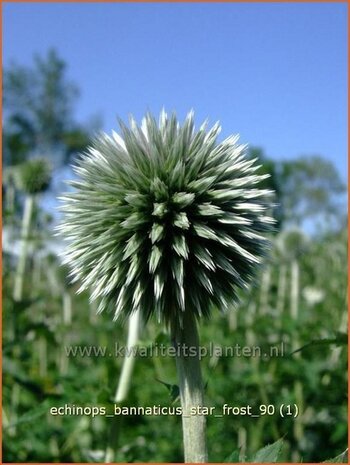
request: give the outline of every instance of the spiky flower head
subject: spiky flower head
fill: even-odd
[[[283,259],[288,261],[291,260],[296,259],[303,255],[306,251],[309,245],[309,239],[301,229],[294,227],[290,229],[282,232],[278,236],[275,243],[278,255]]]
[[[52,170],[47,160],[40,158],[36,158],[27,161],[18,166],[16,173],[17,183],[19,188],[28,194],[32,195],[40,193],[45,191],[49,187],[51,180],[51,174]]]
[[[79,180],[70,183],[76,190],[63,197],[64,220],[59,229],[68,243],[64,261],[70,265],[74,278],[82,282],[81,290],[91,288],[93,298],[101,297],[100,311],[106,308],[113,310],[115,319],[128,316],[139,308],[145,321],[155,312],[159,321],[169,324],[181,324],[184,311],[192,312],[196,317],[209,315],[213,304],[223,309],[236,299],[238,289],[246,287],[251,280],[266,249],[267,240],[264,235],[270,231],[274,222],[267,212],[271,204],[271,191],[258,188],[258,183],[267,176],[258,175],[256,161],[245,157],[245,147],[237,143],[238,137],[232,136],[218,144],[219,123],[207,131],[205,122],[196,132],[194,125],[193,112],[189,113],[181,128],[174,113],[169,117],[162,111],[158,122],[148,113],[139,128],[132,117],[129,128],[120,121],[121,136],[114,132],[112,138],[105,134],[96,139],[74,168]]]

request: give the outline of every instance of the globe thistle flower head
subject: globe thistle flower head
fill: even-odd
[[[182,325],[184,311],[192,312],[196,317],[209,316],[213,304],[223,309],[237,299],[237,291],[249,284],[266,250],[267,241],[264,235],[272,229],[274,221],[268,214],[273,192],[266,189],[259,189],[258,185],[267,175],[256,175],[257,161],[245,158],[245,147],[239,144],[237,135],[218,143],[219,123],[207,131],[207,123],[195,130],[193,112],[189,113],[181,127],[174,113],[169,117],[163,110],[158,122],[148,113],[139,127],[131,117],[129,128],[120,120],[121,136],[113,131],[113,136],[101,135],[78,161],[74,169],[79,179],[70,183],[76,190],[62,197],[64,218],[58,230],[68,242],[64,260],[71,268],[71,275],[82,283],[81,290],[91,288],[91,298],[101,298],[99,310],[112,309],[115,318],[126,318],[133,312],[139,309],[145,321],[154,313],[161,323]]]
[[[299,258],[307,251],[309,244],[309,239],[301,229],[294,227],[282,232],[277,236],[276,245],[277,253],[284,259],[288,261]]]
[[[40,193],[45,191],[49,187],[51,180],[51,168],[47,160],[39,158],[34,158],[36,159],[29,160],[20,165],[19,165],[17,173],[17,183],[20,189],[21,189],[28,194],[32,195]]]

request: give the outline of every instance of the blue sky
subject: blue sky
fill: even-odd
[[[347,4],[326,3],[170,4],[128,4],[108,3],[80,4],[4,3],[3,58],[5,67],[12,59],[18,63],[30,65],[34,53],[45,54],[49,47],[55,47],[68,66],[67,76],[77,83],[81,91],[75,114],[78,121],[83,122],[97,114],[102,116],[103,127],[107,132],[116,127],[116,114],[124,118],[131,112],[139,119],[147,109],[158,113],[163,106],[170,111],[175,109],[182,118],[189,109],[194,108],[198,124],[208,116],[211,123],[220,120],[223,127],[223,136],[239,132],[243,142],[262,147],[266,154],[274,158],[291,158],[301,155],[319,154],[333,160],[345,179],[347,163]]]

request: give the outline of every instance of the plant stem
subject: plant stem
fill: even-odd
[[[25,200],[24,209],[21,232],[21,241],[19,257],[16,272],[15,278],[14,285],[13,297],[15,301],[21,301],[23,296],[23,288],[27,255],[28,253],[28,242],[30,229],[31,219],[33,211],[34,203],[34,197],[31,195],[27,195]]]
[[[47,347],[47,342],[44,336],[40,336],[39,341],[38,339],[37,343],[39,358],[39,372],[40,376],[44,378],[45,377],[47,376],[48,367],[47,352],[48,348]]]
[[[65,289],[63,291],[63,321],[64,325],[70,325],[72,321],[72,301],[71,296],[69,290]]]
[[[68,346],[70,342],[71,336],[69,330],[68,332],[68,328],[72,323],[72,298],[68,287],[63,286],[62,292],[63,296],[62,305],[63,310],[62,315],[62,321],[64,329],[62,335],[62,346]],[[61,351],[61,355],[59,359],[60,375],[66,375],[68,368],[68,358],[65,353],[65,351]]]
[[[280,317],[281,317],[284,310],[285,301],[286,285],[286,274],[287,270],[285,264],[281,264],[278,270],[279,276],[278,282],[277,299],[277,305],[276,303],[278,313]]]
[[[291,318],[296,321],[298,317],[298,310],[300,294],[300,277],[298,260],[295,258],[291,264],[291,291],[290,300]],[[294,380],[294,391],[295,401],[303,413],[304,396],[303,386],[299,380]],[[298,415],[294,422],[293,429],[295,439],[300,442],[304,435],[303,415]],[[294,329],[292,344],[292,350],[296,350],[300,345],[298,334],[298,332]],[[300,357],[300,352],[295,354],[296,359]]]
[[[117,388],[114,400],[115,403],[121,403],[126,399],[129,388],[131,378],[135,360],[133,349],[138,343],[140,327],[140,312],[138,311],[130,316],[129,320],[127,344],[122,369]],[[105,454],[105,463],[112,463],[115,459],[115,454],[117,447],[120,425],[120,418],[114,417],[112,421],[109,442]]]
[[[96,302],[97,301],[91,301],[89,307],[89,323],[93,325],[95,325],[97,322],[97,310],[98,306]]]
[[[137,311],[130,316],[129,321],[128,333],[127,346],[127,353],[125,354],[124,361],[116,392],[114,401],[115,403],[122,402],[126,399],[133,369],[135,360],[134,354],[132,353],[133,349],[137,344],[139,337],[139,327],[140,313],[141,312]]]
[[[14,184],[12,180],[10,180],[8,184],[6,186],[6,208],[7,210],[11,215],[12,216],[15,210],[15,188]]]
[[[299,294],[299,266],[298,262],[295,258],[291,264],[291,298],[290,296],[291,302],[290,307],[291,315],[292,319],[297,320],[298,316]]]
[[[203,407],[204,403],[204,392],[200,366],[199,353],[199,340],[195,318],[189,311],[184,312],[183,328],[177,326],[172,328],[172,340],[176,349],[176,364],[178,376],[182,409],[182,416],[183,434],[185,463],[206,463],[208,459],[206,440],[206,419],[205,415],[191,415],[191,408]],[[185,356],[191,351],[195,352],[195,356]]]
[[[33,257],[33,262],[32,283],[32,287],[31,296],[35,298],[38,294],[40,285],[42,284],[41,277],[42,260],[39,254],[38,254]]]
[[[269,296],[269,291],[271,284],[271,268],[268,264],[262,273],[261,288],[260,300],[259,311],[261,315],[262,315],[266,314],[268,310]]]

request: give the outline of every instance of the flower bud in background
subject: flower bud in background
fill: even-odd
[[[47,160],[39,158],[35,158],[27,161],[23,163],[16,168],[16,177],[18,188],[22,190],[26,193],[30,195],[41,193],[47,190],[50,184],[51,180],[51,175],[52,171],[50,166]]]

